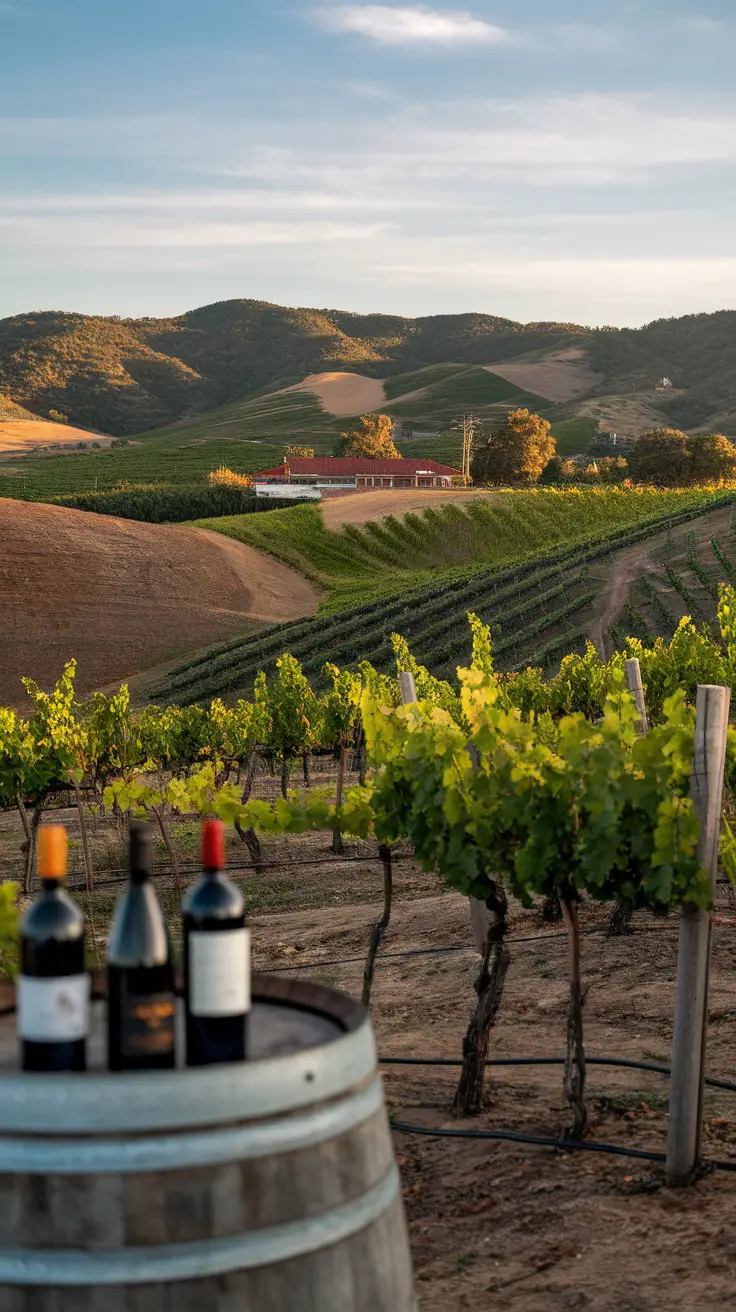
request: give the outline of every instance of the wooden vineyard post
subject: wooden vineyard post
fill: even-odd
[[[700,1149],[703,1085],[707,1023],[708,972],[711,931],[711,913],[687,902],[681,909],[666,1161],[666,1173],[670,1180],[686,1180],[697,1165]],[[730,688],[714,685],[699,685],[697,689],[695,739],[690,795],[700,823],[698,860],[710,877],[711,893],[715,892],[730,696]]]
[[[648,733],[648,719],[639,662],[637,658],[626,659],[625,666],[626,670],[627,686],[633,697],[639,716],[638,733],[643,737]]]
[[[403,672],[399,674],[399,685],[402,703],[405,706],[417,701],[417,697],[415,683],[413,674],[409,672]]]

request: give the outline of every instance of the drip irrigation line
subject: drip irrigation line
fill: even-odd
[[[503,1130],[467,1130],[434,1128],[390,1120],[391,1129],[396,1132],[434,1137],[460,1138],[482,1140],[506,1141],[553,1148],[563,1151],[584,1151],[624,1157],[664,1164],[666,1160],[666,1153],[632,1148],[595,1141],[582,1141]],[[736,1172],[736,1161],[706,1159],[706,1164],[713,1169],[729,1172]]]
[[[391,1120],[391,1128],[396,1132],[436,1137],[511,1142],[553,1148],[563,1151],[585,1151],[650,1161],[662,1164],[666,1162],[666,1153],[626,1147],[597,1141],[580,1141],[508,1130],[474,1130],[435,1128]],[[671,1068],[663,1065],[630,1059],[586,1056],[587,1065],[593,1065],[639,1069],[665,1075],[671,1075]],[[564,1065],[565,1057],[518,1057],[487,1059],[485,1066],[553,1065]],[[463,1065],[462,1060],[442,1058],[413,1058],[379,1057],[379,1064],[423,1065],[459,1067]],[[736,1093],[736,1083],[706,1076],[704,1081],[707,1086],[723,1089]],[[736,1161],[707,1159],[707,1164],[714,1169],[736,1173]]]
[[[605,1057],[594,1057],[586,1055],[586,1064],[592,1066],[616,1067],[641,1070],[671,1076],[671,1068],[665,1065],[632,1059]],[[564,1065],[566,1058],[553,1056],[551,1057],[520,1057],[487,1059],[484,1065],[501,1067],[516,1066]],[[379,1063],[387,1065],[403,1065],[461,1067],[463,1063],[462,1059],[407,1057],[379,1057]],[[715,1077],[705,1076],[704,1083],[709,1086],[736,1093],[736,1083]]]
[[[662,1163],[666,1160],[665,1153],[624,1147],[593,1141],[579,1141],[542,1135],[537,1135],[505,1130],[469,1130],[434,1128],[391,1120],[390,1126],[395,1132],[441,1137],[507,1141],[553,1148],[560,1150],[581,1150],[629,1157]],[[722,1169],[736,1170],[736,1162],[723,1165]]]

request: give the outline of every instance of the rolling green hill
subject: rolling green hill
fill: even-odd
[[[347,524],[335,531],[326,527],[320,506],[303,505],[254,516],[237,516],[197,521],[199,526],[227,535],[268,553],[290,565],[327,590],[321,610],[326,613],[383,596],[398,594],[452,572],[454,576],[536,557],[545,550],[582,543],[657,516],[712,505],[733,495],[696,489],[678,490],[599,488],[580,490],[536,489],[528,491],[500,491],[462,504],[447,503],[399,518],[392,515],[358,526]]]
[[[366,525],[363,530],[329,534],[318,522],[320,512],[309,506],[257,516],[258,524],[245,525],[242,519],[204,521],[205,525],[272,551],[330,589],[324,613],[217,645],[169,669],[151,692],[156,700],[186,703],[248,692],[259,669],[270,669],[285,650],[300,658],[310,678],[318,683],[324,661],[351,664],[366,659],[384,671],[392,664],[391,632],[406,636],[415,655],[439,677],[449,677],[470,653],[470,636],[463,617],[471,609],[491,625],[498,666],[509,670],[533,663],[549,668],[593,634],[600,643],[632,634],[646,640],[659,632],[671,636],[682,613],[712,619],[718,579],[736,573],[718,541],[711,551],[710,535],[721,531],[726,552],[734,553],[728,523],[734,493],[509,494],[497,505],[474,504],[471,512],[434,512]],[[620,577],[633,579],[633,589],[613,587]]]
[[[258,301],[234,300],[203,307],[172,319],[124,320],[58,312],[18,315],[0,321],[0,394],[43,417],[53,408],[66,414],[74,425],[125,436],[205,412],[268,386],[271,390],[322,369],[355,369],[382,377],[449,360],[484,364],[519,352],[566,341],[570,325],[522,325],[495,316],[475,314],[406,319],[397,316],[355,315],[340,311],[281,307]]]
[[[736,311],[656,321],[640,329],[593,330],[562,323],[521,323],[486,314],[435,315],[412,319],[398,316],[353,314],[343,311],[283,307],[252,300],[231,300],[200,308],[174,318],[129,320],[51,311],[0,319],[0,395],[34,414],[46,416],[51,408],[61,412],[75,425],[124,436],[201,415],[265,389],[271,391],[323,369],[351,369],[388,380],[389,398],[455,378],[461,369],[572,347],[583,348],[593,368],[602,375],[601,393],[653,388],[658,375],[670,375],[677,395],[656,398],[676,422],[696,426],[719,414],[728,419],[736,413]],[[484,404],[487,392],[475,403],[462,390],[453,398],[462,404]]]

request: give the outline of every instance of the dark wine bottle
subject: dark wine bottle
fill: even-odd
[[[163,915],[151,879],[151,839],[149,825],[133,820],[130,827],[130,885],[116,907],[108,945],[108,1064],[112,1071],[167,1069],[175,1066],[175,1009],[174,978],[169,939]]]
[[[18,984],[18,1030],[21,1043],[21,1061],[24,1071],[84,1071],[86,1067],[86,1046],[90,1017],[90,979],[84,964],[84,918],[82,912],[64,889],[61,882],[66,872],[67,836],[63,825],[40,826],[37,834],[36,857],[37,872],[42,882],[42,891],[21,920],[20,973]]]
[[[248,1014],[250,1010],[250,932],[245,926],[245,906],[243,894],[224,874],[224,833],[221,821],[209,820],[202,825],[202,877],[186,893],[182,904],[185,966],[186,1024],[186,1061],[191,1066],[243,1061],[246,1055]]]

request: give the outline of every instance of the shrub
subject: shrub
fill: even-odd
[[[246,488],[198,483],[190,485],[131,485],[108,490],[67,495],[51,499],[51,503],[74,509],[112,515],[137,521],[154,523],[179,522],[195,519],[248,514],[301,504],[301,500],[269,498],[258,499],[252,491]]]
[[[245,489],[251,488],[252,484],[252,480],[250,476],[245,474],[241,474],[223,465],[214,470],[209,472],[208,479],[210,484],[217,486]]]

